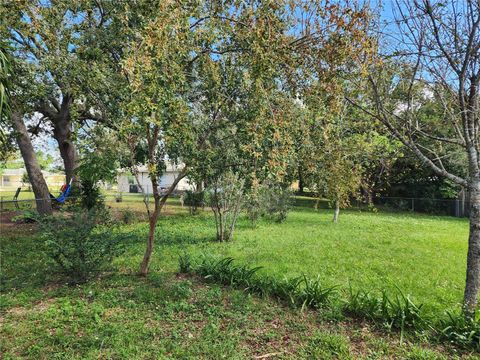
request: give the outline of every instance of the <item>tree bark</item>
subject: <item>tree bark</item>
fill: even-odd
[[[299,194],[304,194],[304,185],[303,172],[301,168],[301,167],[298,168],[298,172],[299,184],[298,182],[299,190]]]
[[[52,207],[48,187],[42,173],[36,157],[32,143],[23,120],[23,114],[18,111],[14,111],[12,114],[12,120],[16,133],[16,140],[21,152],[33,191],[34,191],[36,202],[36,207],[39,214],[44,215],[52,215]]]
[[[339,202],[337,199],[334,203],[334,211],[333,222],[336,223],[338,222],[339,214],[340,211]]]
[[[143,259],[140,266],[140,276],[147,276],[151,259],[153,253],[156,227],[158,222],[158,218],[164,205],[165,205],[167,199],[175,189],[178,184],[186,175],[186,167],[185,167],[171,185],[165,194],[161,196],[158,190],[158,179],[155,177],[151,177],[153,195],[154,197],[154,210],[151,214],[148,209],[148,205],[146,204],[149,217],[149,234],[147,240],[147,244]]]
[[[54,121],[54,128],[53,133],[54,137],[58,144],[60,154],[64,164],[64,168],[66,177],[66,183],[69,183],[71,179],[74,179],[74,175],[77,164],[77,157],[75,145],[73,144],[72,133],[72,124],[69,114],[64,114],[61,119]]]
[[[155,205],[153,213],[149,217],[149,234],[147,240],[147,244],[143,259],[141,263],[140,270],[140,275],[145,277],[148,273],[149,266],[152,254],[153,254],[153,250],[155,235],[156,226],[158,221],[158,217],[160,213],[161,209],[160,200],[158,190],[156,190],[157,194],[155,194],[155,189],[154,192]]]
[[[468,246],[467,260],[466,283],[464,295],[464,311],[467,316],[474,316],[478,301],[478,294],[480,286],[480,179],[475,179],[472,187],[470,190],[470,213],[469,217],[470,221],[470,228]]]

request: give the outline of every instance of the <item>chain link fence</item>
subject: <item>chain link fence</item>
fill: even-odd
[[[469,213],[469,200],[451,199],[417,198],[401,197],[375,197],[372,201],[373,206],[382,211],[402,211],[424,213],[428,214],[461,217],[468,217]],[[126,212],[133,213],[135,217],[146,218],[145,201],[153,208],[153,197],[151,194],[131,193],[110,193],[103,196],[103,200],[108,207],[121,216]],[[34,210],[36,207],[36,201],[32,192],[24,192],[19,200],[13,200],[11,196],[6,195],[0,196],[0,214],[4,215],[1,220],[5,220],[8,215],[13,216],[24,211]],[[309,197],[300,196],[295,198],[294,205],[302,207],[323,208],[329,208],[330,204],[328,200],[319,200]],[[176,212],[189,211],[183,205],[182,197],[178,193],[171,195],[164,209],[166,213],[174,211]],[[81,198],[69,197],[66,204],[60,204],[52,200],[53,209],[59,209],[79,201]],[[368,204],[358,201],[352,202],[352,208],[359,208],[364,209],[368,208]]]
[[[438,215],[442,215],[458,217],[468,217],[469,215],[470,204],[468,200],[454,199],[415,198],[401,197],[377,197],[373,199],[373,205],[381,209],[399,211],[407,211],[431,214]]]
[[[104,202],[107,207],[111,209],[112,214],[123,220],[130,221],[127,219],[138,220],[147,220],[146,206],[145,201],[153,211],[154,203],[153,194],[129,193],[125,194],[115,193],[110,193],[102,196]],[[16,200],[12,199],[13,195],[4,195],[0,196],[0,223],[12,223],[16,216],[35,210],[37,201],[32,192],[23,192],[22,197]],[[162,213],[169,213],[188,212],[187,208],[183,206],[182,200],[180,194],[174,193],[169,198],[167,202],[162,209]],[[64,204],[58,203],[54,199],[50,199],[54,210],[67,209],[81,201],[81,197],[70,196]],[[39,201],[46,200],[41,198]]]

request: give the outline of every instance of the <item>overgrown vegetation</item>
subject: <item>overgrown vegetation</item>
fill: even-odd
[[[81,209],[74,209],[73,213],[64,213],[60,215],[48,217],[37,217],[40,227],[41,238],[45,241],[44,251],[47,256],[61,273],[65,276],[70,284],[84,283],[104,269],[109,265],[114,257],[119,255],[124,248],[127,236],[121,233],[110,217],[108,211],[103,208],[95,207],[87,210]]]

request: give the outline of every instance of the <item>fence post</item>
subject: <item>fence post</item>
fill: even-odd
[[[3,196],[1,196],[0,199],[0,212],[3,212]]]
[[[415,210],[414,203],[414,198],[412,198],[412,212],[416,211]]]

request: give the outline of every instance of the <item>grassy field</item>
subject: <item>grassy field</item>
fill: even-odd
[[[233,257],[236,261],[254,266],[263,266],[261,272],[272,275],[289,277],[304,274],[314,277],[318,275],[329,285],[337,285],[346,290],[351,286],[355,289],[376,290],[386,289],[390,291],[400,290],[405,294],[410,294],[417,303],[423,303],[427,312],[441,312],[446,308],[455,308],[461,300],[465,274],[468,228],[467,220],[447,217],[435,217],[416,214],[391,214],[349,211],[343,213],[338,224],[331,223],[331,213],[327,211],[298,210],[291,213],[284,224],[261,223],[255,230],[245,220],[239,224],[234,242],[227,244],[208,242],[190,247],[193,253],[205,252]],[[159,232],[167,243],[173,238],[185,237],[195,241],[206,240],[214,236],[214,224],[209,216],[183,219],[175,228],[167,219],[161,223]]]
[[[143,253],[147,224],[141,223],[124,226],[125,231],[135,232],[135,239],[127,247],[127,252],[112,263],[112,271],[85,285],[70,287],[60,282],[57,276],[50,272],[41,250],[43,245],[36,235],[34,225],[6,226],[1,227],[1,307],[0,320],[3,358],[80,358],[237,359],[269,355],[265,358],[336,359],[435,359],[463,357],[477,358],[451,349],[429,344],[417,337],[409,339],[400,346],[398,334],[379,333],[371,324],[347,320],[331,324],[319,312],[291,309],[267,299],[260,299],[238,290],[208,284],[191,277],[178,276],[178,255],[186,251],[195,254],[214,254],[234,257],[236,262],[263,267],[260,272],[278,277],[306,274],[313,277],[319,275],[326,284],[339,285],[341,293],[346,294],[349,287],[377,290],[384,289],[393,292],[400,288],[405,294],[411,294],[416,302],[425,304],[425,311],[433,316],[442,315],[444,310],[458,307],[462,294],[468,224],[466,220],[413,214],[397,214],[348,211],[342,213],[339,224],[332,224],[330,211],[297,207],[282,225],[263,220],[255,230],[245,218],[240,220],[233,243],[221,244],[212,241],[215,234],[213,219],[208,212],[192,217],[173,200],[166,208],[173,214],[160,219],[157,235],[157,245],[148,279],[138,278],[135,274]],[[122,211],[128,202],[109,204]],[[139,211],[142,205],[137,203],[131,207]],[[300,205],[312,205],[305,199]]]

